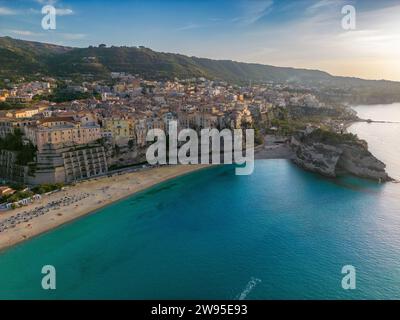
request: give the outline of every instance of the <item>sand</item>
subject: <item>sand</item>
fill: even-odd
[[[170,179],[207,167],[209,165],[176,165],[145,169],[136,172],[117,174],[111,177],[102,177],[77,183],[76,185],[68,187],[64,190],[45,196],[39,201],[24,207],[0,213],[0,221],[22,212],[31,210],[39,206],[43,206],[53,201],[56,201],[66,196],[77,196],[88,192],[89,196],[77,202],[66,206],[62,206],[43,215],[17,225],[13,229],[8,229],[0,233],[0,250],[4,249],[43,233],[90,213],[121,199]]]

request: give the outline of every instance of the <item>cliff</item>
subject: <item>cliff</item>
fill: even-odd
[[[368,146],[366,142],[358,139],[355,135],[349,134],[339,134],[319,129],[309,130],[300,132],[293,136],[291,142],[291,146],[295,154],[293,161],[304,169],[330,177],[335,177],[339,174],[351,174],[361,178],[365,178],[380,181],[390,181],[392,180],[385,171],[386,165],[371,154],[368,150]]]

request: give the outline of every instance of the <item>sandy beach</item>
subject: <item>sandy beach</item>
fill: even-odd
[[[119,174],[108,177],[107,176],[80,182],[68,187],[61,191],[43,197],[41,200],[20,208],[0,213],[0,222],[11,217],[33,210],[38,207],[42,207],[55,202],[60,202],[66,198],[71,199],[59,206],[54,206],[43,215],[39,215],[28,221],[16,224],[14,228],[10,228],[0,233],[0,250],[4,249],[26,240],[90,213],[119,200],[160,183],[179,176],[207,167],[209,165],[177,165],[145,169],[135,172]]]
[[[17,209],[4,212],[0,212],[0,225],[8,219],[15,219],[12,227],[0,232],[0,250],[4,249],[26,240],[90,213],[121,199],[165,181],[209,166],[210,165],[177,165],[143,169],[135,172],[115,173],[111,177],[105,176],[79,182],[72,186],[68,186],[61,191],[48,195],[44,195],[42,199],[31,204]],[[264,144],[255,148],[255,159],[288,159],[292,158],[292,152],[287,144],[275,136],[269,135],[265,137]],[[34,217],[30,219],[21,219],[25,214],[35,212]],[[42,214],[35,213],[41,210]]]

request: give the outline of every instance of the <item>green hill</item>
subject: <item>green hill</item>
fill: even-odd
[[[23,75],[27,75],[38,72],[44,73],[48,73],[47,59],[52,56],[63,54],[73,49],[71,48],[48,44],[19,40],[8,37],[0,37],[0,76],[7,77],[5,76]]]
[[[44,75],[70,77],[86,75],[91,75],[95,78],[107,78],[111,71],[117,72],[122,71],[140,75],[148,79],[172,79],[176,77],[182,79],[194,77],[205,77],[211,79],[223,80],[235,83],[247,83],[251,80],[257,82],[263,82],[272,81],[282,83],[300,83],[319,88],[328,88],[338,90],[337,96],[339,100],[357,103],[379,103],[400,101],[400,83],[391,81],[376,81],[345,77],[336,77],[322,71],[279,67],[259,64],[237,62],[228,60],[216,60],[185,56],[177,54],[158,52],[142,47],[104,47],[74,48],[13,39],[9,37],[0,37],[0,78],[18,76],[29,76],[39,73]]]
[[[92,74],[96,76],[106,76],[112,71],[123,71],[138,74],[151,79],[174,78],[204,77],[235,82],[252,81],[274,81],[278,82],[293,81],[323,81],[334,78],[327,73],[319,71],[289,68],[283,68],[257,64],[243,63],[227,60],[215,60],[186,56],[178,54],[156,52],[150,49],[141,47],[103,47],[73,48],[41,43],[13,39],[9,37],[0,37],[0,76],[6,76],[11,74],[24,75],[29,72],[33,73],[38,72],[45,74],[63,76],[70,76],[74,74]]]

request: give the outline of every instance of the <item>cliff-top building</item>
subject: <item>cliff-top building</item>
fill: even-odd
[[[64,143],[87,144],[95,141],[101,138],[100,126],[93,123],[88,123],[83,125],[72,117],[50,117],[38,121],[38,123],[32,126],[28,126],[24,128],[26,137],[37,147],[39,151],[43,150],[44,145],[49,144],[60,144]]]

